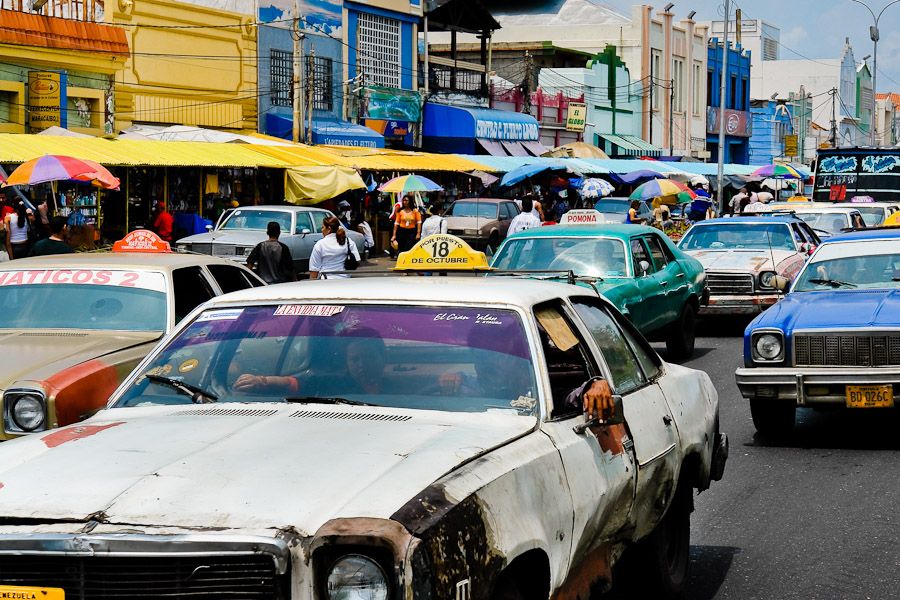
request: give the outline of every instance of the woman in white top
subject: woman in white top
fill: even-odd
[[[348,251],[355,257],[357,261],[361,260],[356,244],[347,239],[347,235],[341,224],[340,220],[336,217],[329,217],[323,220],[322,232],[324,237],[315,244],[312,250],[310,258],[310,279],[318,279],[321,274],[327,274],[345,270],[344,263],[348,256]],[[350,275],[342,274],[330,274],[327,278],[346,278]]]
[[[27,257],[30,247],[28,236],[28,230],[29,224],[34,218],[31,210],[27,209],[23,201],[19,201],[16,207],[16,212],[8,214],[5,218],[5,225],[8,232],[6,243],[7,251],[10,259],[15,259]]]

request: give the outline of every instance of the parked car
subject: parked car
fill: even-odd
[[[864,227],[868,224],[856,207],[842,208],[832,206],[830,207],[804,207],[791,210],[794,215],[808,223],[817,233],[822,238],[840,234],[844,228]]]
[[[774,284],[774,276],[794,277],[800,269],[810,253],[821,241],[815,233],[803,220],[787,215],[776,216],[745,216],[706,220],[694,224],[678,243],[678,248],[701,262],[705,268],[710,294],[709,304],[700,308],[700,315],[757,314],[777,302],[782,297]]]
[[[61,589],[70,598],[90,594],[151,599],[188,596],[260,598],[434,598],[587,597],[592,583],[610,586],[611,568],[630,547],[656,597],[678,594],[686,579],[693,494],[723,475],[728,443],[719,426],[717,393],[706,373],[662,362],[631,324],[592,289],[540,281],[461,277],[408,277],[331,280],[286,284],[232,294],[203,306],[141,363],[102,411],[81,425],[0,446],[0,549],[4,585]],[[622,400],[608,423],[588,422],[567,394],[594,376],[604,376]]]
[[[606,223],[625,223],[630,206],[631,200],[626,197],[605,197],[598,200],[593,207],[598,212],[602,213]],[[649,204],[645,201],[641,201],[637,214],[639,218],[645,219],[644,223],[648,224],[653,221],[653,212]]]
[[[510,236],[501,246],[493,258],[491,266],[504,271],[538,271],[532,276],[545,278],[555,272],[571,271],[581,278],[580,284],[596,289],[614,304],[645,335],[665,339],[670,357],[680,359],[692,356],[695,339],[695,316],[707,299],[706,280],[702,264],[681,251],[659,229],[638,225],[605,225],[558,225],[529,229]],[[565,217],[582,214],[587,217],[593,214],[597,223],[603,223],[604,215],[593,211],[570,211]]]
[[[760,315],[749,324],[744,335],[744,366],[736,370],[736,382],[743,396],[749,400],[754,423],[760,435],[776,437],[787,435],[794,426],[796,408],[870,408],[894,406],[894,395],[900,384],[900,337],[896,328],[900,319],[900,303],[897,298],[900,281],[900,233],[895,228],[849,233],[826,240],[820,245],[790,286],[790,291],[781,302]],[[790,282],[778,281],[784,287]]]
[[[881,226],[889,216],[898,211],[898,205],[886,202],[849,202],[847,203],[836,203],[831,206],[838,208],[848,208],[858,210],[867,226],[874,227]]]
[[[269,238],[266,232],[268,223],[272,221],[278,222],[281,228],[280,241],[289,247],[298,275],[309,272],[309,257],[316,242],[322,238],[322,221],[334,214],[328,210],[311,207],[279,206],[252,206],[236,208],[221,217],[213,231],[181,238],[175,245],[179,251],[213,255],[230,259],[244,265],[255,245]],[[362,257],[364,250],[364,236],[358,232],[347,229],[347,235],[357,246]]]
[[[521,212],[514,200],[485,198],[467,198],[458,200],[448,207],[445,214],[449,234],[461,238],[471,246],[478,249],[485,249],[489,246],[494,252],[506,236],[511,220]]]
[[[3,336],[4,359],[0,371],[3,425],[0,440],[31,434],[80,421],[105,405],[111,394],[150,349],[185,316],[206,300],[224,293],[264,285],[263,281],[244,267],[219,258],[163,252],[122,251],[109,253],[82,253],[29,258],[6,262],[0,268],[0,332]],[[125,238],[160,241],[153,233],[138,230]]]

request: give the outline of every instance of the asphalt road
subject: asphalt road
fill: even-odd
[[[731,599],[779,599],[828,600],[897,598],[900,594],[900,511],[895,510],[900,483],[893,478],[900,474],[900,418],[893,412],[818,412],[800,409],[793,437],[785,444],[773,444],[756,436],[747,402],[741,397],[734,382],[733,371],[742,364],[742,331],[748,320],[716,320],[701,322],[694,358],[683,364],[708,372],[719,393],[721,427],[730,437],[730,455],[723,480],[696,497],[692,523],[690,577],[686,597],[693,600]],[[664,346],[657,347],[665,359]]]

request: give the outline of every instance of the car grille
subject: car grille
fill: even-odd
[[[900,366],[900,333],[876,333],[863,335],[843,334],[795,334],[793,339],[796,366]]]
[[[212,250],[212,254],[215,256],[229,258],[236,256],[237,247],[233,245],[229,244],[214,244]],[[243,254],[243,248],[241,248],[241,254]]]
[[[754,291],[753,276],[749,274],[737,273],[723,273],[707,272],[707,284],[712,295],[735,295],[752,294]]]
[[[212,243],[193,243],[188,246],[190,250],[197,253],[211,255],[212,253]]]
[[[127,598],[156,599],[253,600],[257,599],[274,600],[279,597],[277,576],[274,561],[268,556],[194,557],[101,557],[17,555],[0,557],[0,581],[3,585],[63,588],[67,600],[107,600]]]

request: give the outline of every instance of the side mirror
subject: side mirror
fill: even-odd
[[[650,263],[644,260],[640,261],[639,265],[641,272],[641,276],[644,276],[650,269]]]
[[[773,286],[777,289],[782,292],[787,292],[791,284],[791,279],[781,276],[777,275],[773,279]]]
[[[305,236],[311,233],[311,230],[307,228],[305,228],[301,230],[300,233],[302,236]]]
[[[205,227],[206,231],[210,232],[211,231],[213,230],[213,225],[211,224],[207,224]]]

